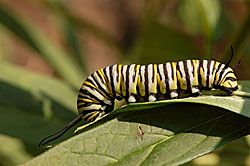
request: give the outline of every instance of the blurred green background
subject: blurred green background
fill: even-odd
[[[236,69],[236,74],[240,80],[250,79],[249,67],[250,63],[249,33],[250,27],[250,2],[246,0],[192,0],[157,0],[153,1],[143,0],[134,1],[130,0],[104,0],[100,1],[82,0],[8,0],[0,0],[0,165],[10,165],[21,164],[45,151],[37,147],[37,143],[43,138],[73,119],[77,113],[76,106],[76,98],[78,90],[85,77],[98,69],[116,63],[138,63],[142,64],[155,63],[163,63],[169,61],[176,61],[188,59],[212,59],[226,63],[231,56],[230,45],[233,45],[235,53],[231,66],[235,66],[240,59],[242,64]],[[186,165],[236,165],[244,163],[250,165],[250,139],[246,137],[229,144],[224,148],[189,163]],[[73,130],[59,141],[73,135]]]

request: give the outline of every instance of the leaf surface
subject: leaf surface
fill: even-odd
[[[0,149],[0,165],[14,165],[23,163],[26,160],[42,152],[44,150],[37,147],[37,143],[44,137],[50,134],[70,121],[75,116],[76,112],[75,104],[77,92],[73,92],[71,87],[60,80],[26,71],[10,63],[0,61],[0,66],[0,140],[3,140]],[[66,135],[71,134],[72,136],[73,130]],[[8,155],[12,153],[12,156]]]
[[[83,132],[54,147],[26,164],[27,165],[39,164],[44,165],[48,164],[75,165],[83,164],[88,165],[176,165],[185,163],[193,159],[210,152],[237,138],[250,134],[250,113],[249,108],[250,100],[248,96],[249,92],[249,82],[242,82],[239,91],[246,93],[245,97],[235,96],[225,97],[227,96],[211,96],[191,97],[183,99],[169,100],[154,102],[132,104],[118,109],[102,119],[83,129]]]

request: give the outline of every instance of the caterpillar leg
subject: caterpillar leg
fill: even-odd
[[[128,99],[128,103],[135,103],[137,101],[135,97],[136,96],[130,96]]]
[[[177,98],[178,96],[178,94],[176,90],[174,90],[170,93],[170,97],[173,98]]]
[[[192,93],[197,93],[201,91],[197,88],[199,87],[192,87],[191,90]]]
[[[192,87],[191,90],[192,94],[190,95],[193,97],[201,96],[201,93],[198,87]]]
[[[151,94],[150,96],[149,94],[148,100],[149,102],[153,102],[157,100],[157,99],[155,94]]]
[[[140,102],[142,98],[137,94],[132,93],[132,95],[131,93],[127,100],[128,103],[131,103]]]
[[[225,89],[225,91],[227,94],[227,95],[231,96],[233,92],[231,89]]]

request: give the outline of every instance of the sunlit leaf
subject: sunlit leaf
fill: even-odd
[[[108,116],[84,129],[84,132],[56,146],[45,153],[30,161],[25,165],[32,165],[36,163],[43,165],[49,164],[72,165],[82,164],[91,165],[105,165],[109,164],[116,165],[176,165],[184,163],[221,147],[231,141],[250,133],[250,98],[247,96],[250,91],[248,90],[245,97],[235,96],[205,96],[145,103],[131,104],[115,111]],[[250,82],[244,82],[243,84],[250,86]]]

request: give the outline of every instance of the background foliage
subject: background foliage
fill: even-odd
[[[135,2],[123,0],[117,1],[107,0],[103,1],[63,0],[42,0],[38,1],[26,0],[21,2],[17,0],[6,1],[0,0],[0,115],[0,165],[11,165],[23,163],[45,151],[37,147],[37,142],[41,139],[73,119],[77,113],[75,106],[77,92],[83,80],[91,73],[97,69],[115,63],[163,63],[167,61],[176,61],[186,59],[214,59],[226,63],[230,56],[229,45],[234,44],[235,56],[231,64],[233,67],[240,59],[242,62],[236,72],[239,80],[249,80],[250,76],[249,69],[250,62],[249,37],[250,18],[248,1],[206,0],[182,1],[164,0],[148,1],[140,0]],[[242,137],[241,139],[229,144],[215,152],[188,163],[186,165],[213,164],[224,164],[233,163],[233,165],[249,163],[249,137]],[[59,141],[72,137],[73,129]]]

